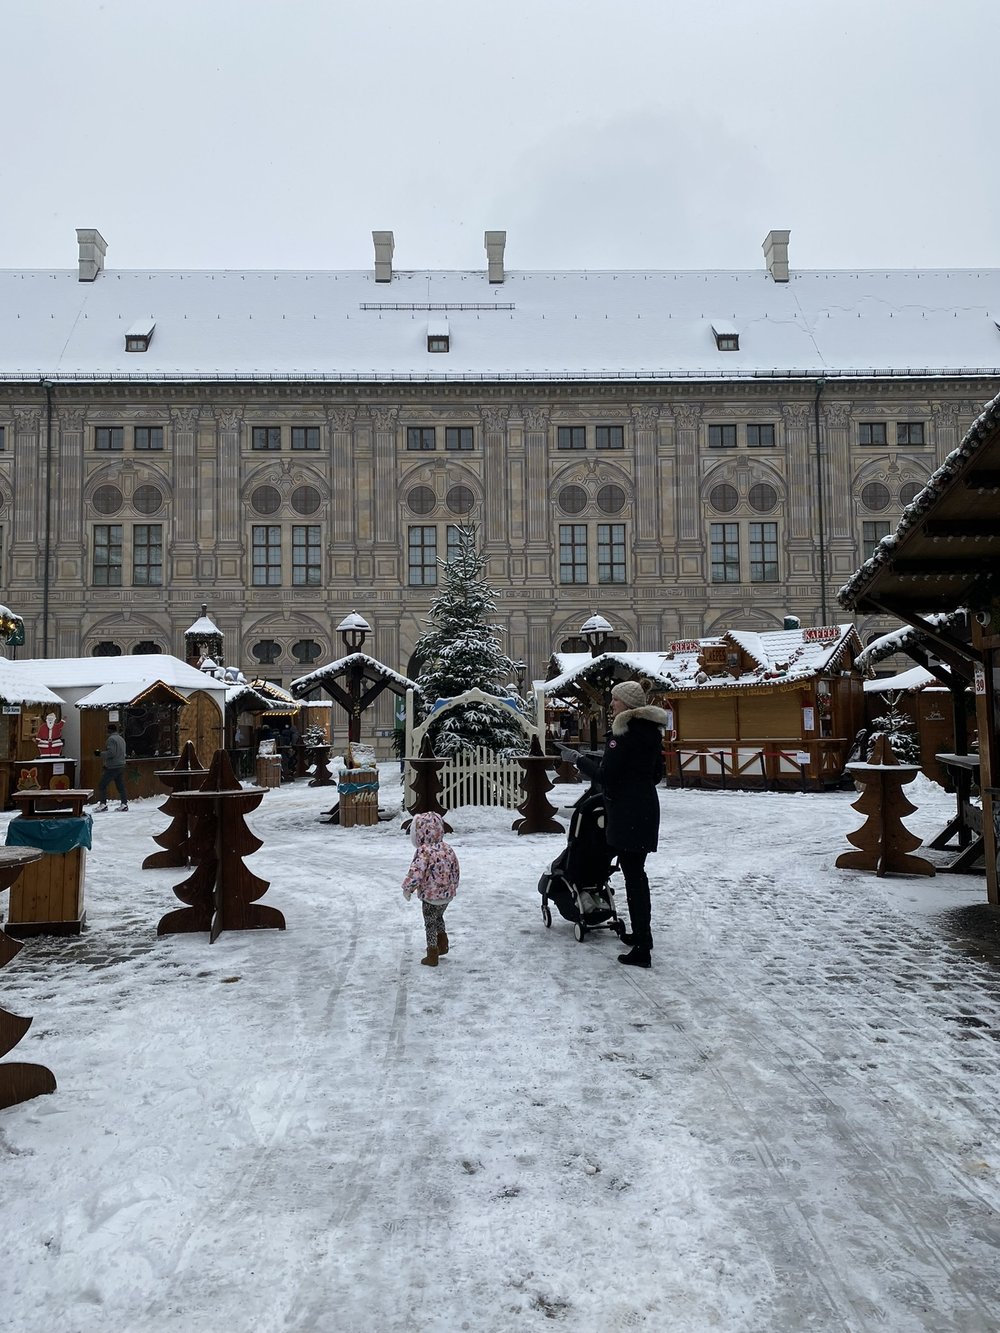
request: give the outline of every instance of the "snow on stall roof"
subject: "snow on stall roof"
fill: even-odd
[[[841,605],[852,610],[856,600],[882,567],[888,563],[904,535],[921,521],[926,512],[932,507],[972,456],[981,448],[1000,420],[1000,395],[996,395],[986,406],[970,427],[960,444],[952,450],[909,505],[904,508],[896,529],[881,540],[875,548],[872,555],[839,590],[837,596]]]
[[[33,672],[24,670],[27,664],[23,662],[15,663],[0,657],[0,700],[9,704],[52,703],[63,705],[64,701],[52,690],[42,683],[39,677]]]
[[[559,674],[541,684],[542,693],[552,697],[579,679],[585,679],[595,663],[614,662],[646,676],[664,691],[736,689],[770,685],[779,673],[782,681],[808,678],[835,667],[851,643],[859,649],[860,641],[852,624],[829,627],[830,637],[815,640],[808,636],[816,632],[803,628],[760,632],[731,630],[720,636],[697,640],[678,641],[678,647],[662,652],[624,652],[606,653],[595,659],[588,654],[552,654],[552,661]],[[706,648],[728,644],[743,650],[756,664],[755,668],[736,677],[725,673],[713,675],[703,671],[701,655]]]
[[[210,675],[169,654],[130,654],[114,657],[92,657],[37,659],[25,659],[18,662],[18,666],[29,670],[57,690],[91,686],[95,688],[102,683],[124,684],[130,683],[136,686],[130,697],[134,697],[142,686],[158,681],[185,691],[201,689],[218,690],[224,687]]]
[[[1000,338],[994,320],[1000,308],[1000,270],[794,270],[788,283],[775,283],[765,271],[508,271],[502,284],[491,284],[485,271],[395,271],[390,284],[375,283],[373,271],[102,271],[94,282],[80,282],[75,270],[0,270],[0,378],[211,380],[234,377],[339,380],[666,379],[751,379],[756,377],[995,374],[1000,363]],[[124,331],[147,312],[157,335],[143,354],[126,353]],[[426,332],[430,318],[447,318],[452,351],[428,353]],[[724,319],[740,330],[740,350],[719,351],[711,326]]]
[[[924,632],[913,626],[906,625],[890,632],[874,640],[866,646],[856,659],[856,666],[864,673],[879,662],[898,653],[907,653],[909,645],[919,641],[927,641]],[[927,623],[941,629],[947,629],[961,624],[967,614],[965,607],[956,610],[942,613],[929,613],[923,617]]]
[[[361,652],[353,653],[322,666],[307,674],[292,681],[289,686],[293,696],[305,693],[321,685],[328,679],[341,675],[353,664],[360,663],[367,669],[371,677],[385,679],[398,687],[397,692],[403,693],[410,688],[420,693],[417,683],[390,668],[383,663]]]
[[[863,688],[866,693],[877,693],[916,690],[922,690],[929,686],[949,692],[934,676],[923,667],[916,666],[890,677],[878,677],[865,681]]]
[[[185,635],[205,635],[220,636],[221,632],[217,625],[206,614],[198,618],[185,632],[184,630]]]

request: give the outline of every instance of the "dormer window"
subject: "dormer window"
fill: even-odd
[[[712,329],[718,351],[739,351],[739,330],[732,324],[721,320],[713,321]]]
[[[130,326],[125,335],[125,348],[126,352],[142,353],[148,351],[155,327],[155,322],[151,319],[138,320]]]
[[[446,353],[450,351],[450,332],[448,320],[437,320],[428,322],[427,331],[427,352],[432,353]]]

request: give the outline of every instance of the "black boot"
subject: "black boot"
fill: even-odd
[[[619,963],[626,965],[647,968],[651,968],[651,953],[649,949],[644,949],[636,946],[631,949],[629,953],[617,955]]]

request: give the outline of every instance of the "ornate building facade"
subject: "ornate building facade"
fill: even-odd
[[[700,274],[505,274],[495,234],[483,273],[394,274],[390,247],[372,273],[196,274],[105,272],[100,234],[80,231],[80,271],[0,273],[0,518],[4,600],[25,618],[28,657],[182,650],[183,633],[204,602],[226,637],[227,661],[285,685],[341,653],[333,627],[353,609],[373,626],[368,651],[407,674],[455,524],[477,523],[509,655],[540,675],[552,651],[575,646],[583,621],[600,611],[626,649],[651,650],[727,629],[772,629],[790,612],[808,626],[839,620],[836,595],[1000,386],[999,273],[787,274],[787,233],[771,233],[761,272]],[[890,625],[874,617],[858,623],[863,640]]]

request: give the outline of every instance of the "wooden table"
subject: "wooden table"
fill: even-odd
[[[15,1062],[0,1065],[0,1109],[12,1106],[38,1095],[55,1092],[56,1082],[51,1072],[44,1066]],[[32,848],[0,846],[0,892],[11,887],[23,868],[42,859],[43,853]],[[0,1057],[12,1050],[26,1033],[32,1020],[11,1013],[0,1007]],[[0,968],[13,959],[23,946],[0,928]]]
[[[20,807],[21,815],[26,818],[50,819],[64,817],[82,817],[84,812],[83,807],[93,796],[92,790],[88,788],[78,789],[69,788],[55,791],[25,791],[11,793],[11,799]]]
[[[984,848],[981,807],[971,800],[972,788],[979,789],[980,757],[978,753],[962,754],[937,754],[936,759],[955,783],[956,797],[956,813],[943,830],[928,845],[934,849],[945,850],[952,846],[953,838],[957,841],[957,853],[952,860],[940,869],[949,872],[982,873],[983,867],[976,864],[984,857]]]

